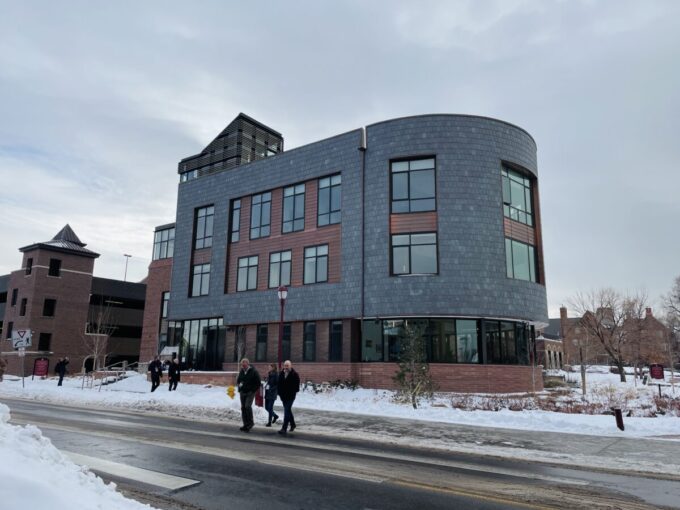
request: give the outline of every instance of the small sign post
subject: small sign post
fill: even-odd
[[[32,381],[36,375],[39,377],[44,377],[48,375],[49,371],[49,359],[44,357],[40,358],[35,358],[34,363]]]
[[[659,364],[650,364],[650,378],[656,380],[665,381],[664,373],[664,369],[663,365]],[[658,389],[660,398],[662,396],[661,389],[661,383],[657,382]]]

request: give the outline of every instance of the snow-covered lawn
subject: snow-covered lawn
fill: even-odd
[[[69,460],[53,446],[50,440],[44,437],[39,429],[30,425],[22,427],[9,425],[10,413],[6,405],[0,404],[0,489],[0,508],[7,510],[54,508],[62,509],[71,508],[82,510],[130,510],[151,509],[151,507],[126,498],[115,490],[115,484],[107,484],[100,478]]]
[[[468,396],[439,392],[432,401],[424,401],[416,411],[409,405],[395,403],[393,392],[384,390],[326,388],[318,393],[308,389],[301,392],[296,400],[296,408],[413,419],[427,421],[538,431],[546,431],[621,437],[680,436],[680,417],[668,415],[653,417],[636,417],[640,410],[651,403],[658,391],[656,386],[634,386],[632,381],[625,384],[618,382],[619,377],[595,366],[588,375],[589,394],[588,402],[607,410],[612,403],[623,406],[624,412],[631,411],[632,417],[625,417],[625,431],[618,431],[612,416],[597,414],[582,414],[541,410],[534,399],[523,395],[491,396],[478,395]],[[0,397],[4,396],[71,405],[137,410],[212,421],[240,420],[240,406],[238,398],[230,399],[224,388],[180,383],[177,391],[169,392],[166,383],[152,393],[144,375],[135,374],[117,383],[94,389],[81,389],[81,378],[65,379],[63,387],[57,387],[55,379],[35,380],[25,379],[26,387],[22,390],[21,379],[7,378],[0,385]],[[538,398],[563,402],[580,401],[580,389],[574,388],[541,394]],[[255,408],[256,423],[265,423],[266,415],[262,408]],[[568,373],[568,379],[577,380],[578,373]],[[675,387],[675,399],[680,399],[680,387]],[[663,390],[672,398],[670,385]],[[568,404],[567,409],[580,410]]]

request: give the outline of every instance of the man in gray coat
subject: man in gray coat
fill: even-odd
[[[241,405],[241,409],[243,425],[240,430],[248,433],[254,425],[252,406],[256,393],[259,389],[261,384],[261,379],[259,374],[255,368],[251,366],[247,358],[241,359],[241,369],[237,378],[237,385],[240,395]]]

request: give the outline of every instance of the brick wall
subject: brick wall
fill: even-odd
[[[146,362],[152,359],[158,352],[159,330],[162,300],[162,293],[170,290],[170,285],[172,266],[172,258],[155,260],[150,264],[146,287],[145,307],[140,352],[140,362]]]

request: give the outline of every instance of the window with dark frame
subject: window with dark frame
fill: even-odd
[[[162,293],[161,314],[161,318],[164,319],[168,317],[168,308],[170,296],[170,292],[166,291]]]
[[[45,298],[43,306],[42,316],[47,317],[54,317],[56,308],[56,299]]]
[[[305,183],[284,188],[283,193],[283,198],[282,233],[286,233],[304,230],[305,196]]]
[[[194,249],[200,249],[212,247],[214,210],[214,206],[208,206],[196,209],[195,216],[195,236]]]
[[[52,334],[50,333],[40,333],[39,337],[38,348],[39,351],[49,351],[50,349],[51,340]]]
[[[427,274],[438,274],[437,241],[437,233],[419,233],[417,234],[396,234],[391,236],[392,246],[392,275]]]
[[[210,264],[200,264],[198,265],[194,265],[192,271],[192,285],[190,297],[205,296],[209,294],[210,272]]]
[[[303,361],[316,361],[316,322],[304,322],[303,343]]]
[[[289,251],[278,252],[270,254],[269,277],[269,288],[277,288],[280,286],[290,286],[291,276],[292,251],[288,250]]]
[[[260,361],[258,362],[266,361],[267,357],[267,348],[268,326],[267,324],[259,324],[257,327],[255,361]]]
[[[332,224],[336,224],[341,222],[341,174],[319,179],[318,183],[318,205],[317,226],[324,226]]]
[[[506,274],[508,278],[523,280],[533,282],[538,282],[536,267],[537,264],[535,247],[510,238],[505,238],[506,258]]]
[[[303,280],[304,284],[310,284],[326,282],[328,281],[328,245],[318,245],[320,246],[306,247],[304,253],[304,275]]]
[[[60,275],[61,265],[61,261],[60,259],[50,258],[48,273],[48,276],[57,277],[61,276]]]
[[[257,290],[257,275],[259,256],[251,256],[249,257],[243,257],[238,259],[237,287],[237,291],[242,291]]]
[[[329,361],[342,362],[342,334],[343,330],[342,320],[334,320],[329,322]]]
[[[282,349],[282,361],[290,360],[291,356],[291,323],[284,323],[283,326]]]
[[[534,225],[532,201],[532,183],[530,178],[526,177],[520,173],[504,166],[501,170],[502,176],[502,185],[503,205],[504,215],[512,220],[531,226]]]
[[[435,161],[435,157],[414,159],[391,162],[391,213],[403,213],[432,211],[436,210]]]
[[[231,242],[234,243],[240,241],[240,229],[241,207],[241,200],[237,199],[232,201],[231,224]]]
[[[12,290],[11,305],[12,307],[16,306],[17,301],[18,297],[18,288],[16,288]]]
[[[33,258],[28,258],[26,263],[25,274],[26,275],[31,275],[32,272]]]
[[[154,244],[152,260],[156,260],[168,258],[172,258],[174,250],[175,228],[174,227],[166,229],[157,230],[154,235]]]
[[[6,338],[9,339],[12,337],[13,327],[13,323],[14,322],[10,321],[7,326]]]
[[[257,195],[253,195],[251,199],[251,216],[250,239],[256,239],[270,236],[271,210],[271,191]]]
[[[27,298],[22,298],[20,304],[20,311],[19,315],[21,316],[25,316],[26,312],[27,304]]]

